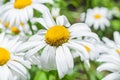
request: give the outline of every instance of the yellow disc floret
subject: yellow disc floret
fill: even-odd
[[[5,64],[9,61],[10,57],[10,52],[4,48],[0,47],[0,66],[4,65]]]
[[[100,19],[101,17],[101,15],[99,14],[95,14],[94,17],[96,19]]]
[[[69,29],[67,29],[63,26],[58,25],[54,26],[48,29],[48,30],[45,36],[46,43],[47,43],[52,46],[58,46],[62,45],[62,44],[67,42],[69,40],[70,34],[68,30]]]
[[[118,49],[114,50],[119,54],[120,54],[120,50]]]
[[[16,27],[11,27],[11,31],[16,34],[19,34],[20,32],[20,30]]]
[[[88,53],[92,50],[87,46],[86,45],[84,46]]]
[[[4,26],[7,28],[9,27],[9,22],[5,22]]]
[[[27,6],[31,5],[32,4],[32,0],[15,0],[14,7],[14,8],[21,9],[26,7]]]

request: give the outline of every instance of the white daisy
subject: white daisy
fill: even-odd
[[[25,23],[26,25],[28,21],[33,17],[34,13],[34,9],[37,10],[42,13],[45,11],[48,11],[48,8],[42,4],[41,3],[49,2],[52,3],[52,0],[11,0],[10,2],[4,5],[3,6],[0,12],[0,14],[2,18],[2,22],[5,26],[6,22],[8,25],[6,26],[13,27],[11,26],[19,27],[19,25],[23,26],[24,28]]]
[[[106,54],[105,56],[105,54],[101,56],[100,57],[98,60],[99,62],[103,62],[103,64],[98,67],[97,70],[97,71],[101,72],[102,71],[108,71],[112,73],[109,74],[104,78],[101,80],[120,80],[120,54],[119,54],[113,50],[110,49],[109,52],[109,54]],[[111,53],[112,53],[112,54],[111,55]]]
[[[96,30],[100,28],[102,30],[106,29],[105,28],[105,27],[109,27],[110,25],[109,19],[111,18],[111,14],[109,10],[106,8],[102,8],[104,7],[100,8],[96,7],[93,9],[88,9],[86,15],[84,12],[81,16],[81,20],[83,21],[84,20],[86,24],[87,23],[89,26],[93,26],[95,28],[93,29],[97,29]],[[85,16],[87,17],[83,17],[84,16]],[[86,18],[84,19],[82,18]]]
[[[120,18],[120,7],[114,7],[111,11],[114,16]]]
[[[120,66],[119,68],[120,64],[119,65],[120,61],[120,41],[119,43],[120,39],[120,35],[119,32],[115,31],[114,34],[114,41],[111,40],[105,37],[104,36],[103,40],[108,48],[110,50],[106,51],[108,54],[105,54],[101,56],[100,57],[97,61],[102,62],[104,63],[100,66],[99,66],[97,70],[99,71],[103,71],[106,70],[112,72],[112,73],[108,75],[104,78],[102,79],[105,80],[119,80],[120,78]]]
[[[101,41],[97,42],[93,40],[89,39],[85,39],[83,43],[81,40],[80,44],[83,45],[84,45],[85,48],[89,54],[89,59],[92,61],[96,61],[99,57],[100,55],[108,53],[106,51],[110,50],[104,45],[105,44]],[[77,56],[78,58],[78,54],[74,54],[76,58]],[[82,58],[82,57],[81,56],[81,58]],[[89,63],[88,64],[89,66]]]
[[[0,80],[28,80],[30,78],[29,75],[28,70],[25,68],[29,68],[31,67],[31,63],[27,61],[26,62],[23,58],[24,54],[23,53],[19,54],[16,53],[16,51],[18,48],[18,47],[21,43],[22,42],[17,40],[19,39],[17,38],[8,39],[7,36],[6,37],[4,33],[3,33],[1,34],[0,35],[0,75],[4,75],[2,76],[0,76]]]
[[[28,41],[21,46],[20,47],[18,51],[25,50],[25,51],[29,50],[28,51],[25,56],[26,59],[31,59],[32,56],[38,54],[40,55],[40,57],[41,64],[38,65],[40,65],[42,69],[47,70],[53,70],[57,69],[60,78],[64,77],[64,75],[68,73],[73,69],[74,65],[73,57],[72,55],[74,51],[78,52],[79,56],[83,58],[85,62],[88,62],[89,58],[88,52],[87,51],[84,46],[85,45],[80,44],[80,42],[84,42],[84,38],[88,37],[92,39],[98,40],[99,42],[99,39],[97,35],[91,31],[87,25],[83,23],[78,23],[71,25],[65,16],[60,16],[56,18],[56,22],[55,22],[49,12],[44,15],[44,18],[36,19],[32,20],[36,22],[37,21],[41,23],[45,28],[45,29],[40,30],[37,34],[32,36]],[[28,44],[30,45],[25,45]],[[39,53],[40,51],[40,54]]]
[[[118,53],[119,55],[120,53],[120,41],[119,43],[120,39],[120,35],[119,32],[115,31],[114,34],[114,41],[111,40],[105,37],[103,37],[103,40],[108,48],[111,49],[112,49]]]

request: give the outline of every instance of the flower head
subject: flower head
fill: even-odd
[[[81,21],[85,21],[85,24],[86,22],[89,26],[93,26],[95,28],[93,29],[97,29],[96,30],[100,28],[102,30],[106,29],[105,28],[105,27],[109,27],[110,25],[109,19],[111,18],[111,12],[106,8],[102,8],[104,7],[100,8],[97,7],[93,9],[88,9],[86,15],[85,13],[81,14]],[[85,18],[85,16],[86,16],[86,17]]]
[[[31,67],[31,63],[29,61],[25,61],[23,58],[24,54],[21,53],[21,54],[16,53],[16,51],[18,47],[21,43],[18,38],[14,38],[10,39],[3,33],[1,34],[0,35],[0,73],[1,75],[5,74],[7,75],[1,76],[0,75],[0,80],[22,80],[20,79],[24,80],[28,80],[29,78],[29,74],[27,68],[30,68]]]
[[[74,65],[73,56],[74,53],[72,52],[76,51],[79,55],[81,57],[82,55],[82,59],[86,62],[90,61],[89,60],[89,56],[86,47],[83,47],[85,46],[80,43],[85,42],[83,38],[88,37],[97,41],[99,41],[99,39],[97,35],[91,31],[87,25],[83,23],[78,23],[71,25],[68,20],[64,15],[60,16],[59,15],[56,19],[56,23],[53,19],[50,13],[48,12],[47,12],[42,16],[44,16],[43,18],[35,19],[31,20],[34,22],[36,22],[36,21],[40,23],[44,26],[45,29],[40,30],[37,34],[33,35],[27,42],[22,45],[19,51],[25,49],[27,52],[25,56],[25,58],[29,60],[34,54],[35,57],[35,55],[39,56],[41,64],[38,65],[40,65],[42,69],[47,70],[58,70],[58,73],[60,78],[65,77],[63,76],[73,70]],[[34,43],[33,45],[25,46],[25,44],[31,44]]]
[[[120,41],[120,36],[119,32],[115,31],[114,34],[114,41],[109,39],[105,37],[103,37],[103,40],[108,48],[113,50],[117,52],[119,55],[120,53],[120,44],[119,39]]]

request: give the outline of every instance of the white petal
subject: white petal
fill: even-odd
[[[57,68],[59,76],[59,78],[63,78],[65,74],[67,74],[69,70],[66,60],[66,58],[64,54],[65,54],[63,51],[62,47],[61,46],[57,48],[56,53],[56,60]]]
[[[65,54],[66,60],[70,71],[71,70],[72,70],[74,66],[74,63],[72,55],[69,48],[64,44],[62,45],[64,52],[64,56]]]
[[[43,14],[45,14],[43,13],[50,10],[45,6],[45,5],[37,3],[33,3],[35,4],[32,4],[32,7],[37,10]]]
[[[101,71],[99,72],[106,70],[106,71],[117,72],[119,70],[119,66],[116,65],[112,63],[105,63],[103,64],[97,68],[97,71]]]
[[[89,37],[94,39],[98,41],[99,43],[100,40],[97,34],[93,33],[94,32],[84,31],[80,31],[78,32],[77,30],[76,32],[72,32],[71,35],[72,38],[78,38],[85,37]]]
[[[58,16],[56,19],[57,26],[58,25],[64,25],[66,27],[70,27],[70,24],[66,16],[62,15],[63,16]]]
[[[87,24],[81,23],[75,23],[77,24],[73,24],[69,29],[70,32],[74,32],[79,31],[77,32],[84,31],[91,31]]]
[[[114,39],[117,44],[120,44],[120,36],[119,32],[115,31],[114,34]]]
[[[55,26],[56,24],[52,16],[49,11],[45,11],[47,12],[44,12],[43,17],[46,24],[48,28]]]
[[[49,28],[47,24],[46,26],[46,20],[45,22],[44,18],[32,18],[31,21],[33,23],[38,22],[42,25],[47,29]]]
[[[45,43],[41,43],[40,45],[32,49],[27,52],[26,51],[25,58],[25,59],[29,59],[31,56],[35,54],[43,48],[46,44]]]
[[[43,42],[26,42],[22,44],[21,44],[16,51],[17,52],[25,51],[30,49],[40,44],[41,43]]]
[[[9,68],[5,65],[6,66],[1,66],[0,69],[0,76],[1,74],[0,79],[1,80],[14,80],[13,77],[13,76]],[[2,77],[2,75],[3,75],[3,76]]]
[[[10,61],[8,65],[10,68],[20,74],[20,75],[26,79],[27,79],[29,74],[28,73],[27,69],[19,63],[14,61]]]
[[[118,73],[112,73],[108,75],[104,78],[101,80],[120,80],[120,74]]]
[[[44,70],[55,70],[56,68],[56,64],[55,57],[56,53],[55,52],[55,48],[51,46],[50,47],[49,45],[45,47],[42,53],[40,58],[41,62],[41,65]]]

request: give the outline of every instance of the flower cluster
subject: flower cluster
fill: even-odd
[[[60,15],[60,13],[61,9],[57,7],[54,6],[55,2],[52,0],[11,0],[4,3],[2,0],[0,3],[0,58],[0,75],[4,75],[5,76],[0,76],[0,80],[30,80],[31,76],[29,71],[32,67],[32,65],[36,65],[38,68],[43,70],[47,72],[49,71],[56,70],[60,79],[64,78],[64,76],[72,72],[73,72],[74,68],[77,64],[75,64],[75,59],[79,57],[79,61],[84,63],[86,67],[90,68],[91,66],[90,62],[94,61],[95,62],[99,62],[103,63],[95,70],[99,72],[105,70],[112,72],[108,75],[102,80],[120,80],[120,33],[116,31],[114,33],[114,41],[113,41],[106,37],[103,37],[101,41],[97,34],[98,33],[93,32],[91,28],[92,27],[96,30],[100,29],[102,31],[111,26],[110,21],[114,15],[118,16],[120,15],[116,12],[112,13],[114,11],[111,11],[104,7],[96,7],[92,9],[89,9],[84,12],[80,15],[80,21],[82,22],[73,23],[69,21],[65,15]],[[46,4],[53,6],[50,10],[49,8]],[[78,63],[82,65],[84,64]]]

